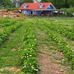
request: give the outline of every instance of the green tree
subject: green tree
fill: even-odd
[[[11,2],[11,0],[0,0],[0,6],[7,7],[12,7],[13,5]]]
[[[42,2],[52,2],[57,8],[61,8],[66,7],[67,8],[73,6],[74,6],[74,0],[42,0]],[[17,3],[13,3],[17,0],[0,0],[0,6],[9,7],[13,7],[14,5],[17,6],[15,4]],[[33,2],[33,0],[20,0],[20,4],[24,3],[25,2]]]

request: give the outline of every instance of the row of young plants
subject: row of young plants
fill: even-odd
[[[74,53],[70,47],[61,35],[56,32],[50,30],[49,33],[49,42],[51,40],[55,42],[57,45],[59,49],[60,47],[60,51],[63,52],[65,59],[71,66],[72,69],[74,69]]]
[[[52,22],[50,23],[52,24],[48,24],[48,22],[46,22],[47,25],[45,26],[49,27],[49,29],[53,30],[61,34],[69,39],[74,40],[74,27],[73,29],[74,26],[72,25],[73,26],[69,25],[65,26],[67,25],[57,24],[59,23],[56,24]],[[69,27],[68,28],[68,26],[69,26]]]
[[[33,28],[30,24],[32,23],[28,24],[26,28],[25,29],[25,35],[23,41],[22,48],[21,46],[20,54],[22,55],[21,58],[22,72],[23,70],[24,74],[37,74],[38,70],[37,57],[37,41],[36,36],[34,32]]]
[[[70,47],[64,39],[61,34],[57,33],[57,31],[52,30],[54,29],[51,30],[48,26],[47,28],[47,24],[46,23],[42,23],[46,25],[42,25],[42,27],[40,27],[42,30],[46,32],[49,36],[49,41],[54,41],[59,49],[60,49],[61,53],[62,51],[64,55],[64,58],[68,63],[71,67],[73,70],[74,68],[74,53]],[[51,24],[51,26],[52,26],[52,25]]]
[[[2,28],[8,26],[14,25],[17,21],[13,19],[7,18],[0,18],[0,28]]]
[[[7,38],[8,40],[8,36],[11,35],[9,34],[13,32],[22,25],[22,23],[21,25],[18,21],[17,24],[16,22],[14,26],[13,23],[11,26],[5,27],[1,30],[0,31],[0,46]]]

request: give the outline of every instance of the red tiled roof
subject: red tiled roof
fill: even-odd
[[[49,5],[53,5],[52,4],[51,2],[46,2],[48,3],[26,3],[22,4],[20,8],[18,9],[22,10],[26,9],[31,10],[43,9],[47,9]],[[43,8],[40,8],[39,5],[42,4],[44,5]],[[25,5],[27,5],[27,8],[24,8]]]

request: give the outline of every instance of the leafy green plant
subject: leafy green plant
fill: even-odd
[[[54,41],[58,47],[58,48],[60,48],[60,52],[63,52],[64,56],[67,59],[67,61],[71,66],[72,70],[74,66],[73,58],[74,59],[74,53],[68,44],[67,44],[67,42],[64,40],[64,38],[62,37],[62,35],[59,34],[59,32],[57,34],[58,28],[55,27],[55,28],[51,29],[51,27],[53,27],[53,25],[50,27],[47,26],[47,24],[41,28],[44,31],[49,35],[49,41]],[[54,29],[56,29],[55,32]],[[60,31],[61,31],[61,30]],[[63,31],[63,30],[62,31]],[[63,33],[63,32],[62,33]]]
[[[19,28],[22,24],[19,24],[19,22],[15,23],[15,25],[13,25],[13,21],[12,22],[8,23],[8,18],[7,21],[4,22],[7,22],[7,23],[5,23],[5,25],[4,26],[6,26],[6,27],[4,27],[2,31],[0,31],[0,46],[6,39],[8,39],[9,34],[10,35],[10,33],[14,32],[16,29]],[[8,24],[7,23],[8,23]],[[8,26],[9,25],[9,26]]]
[[[21,60],[22,70],[25,72],[23,73],[30,74],[37,74],[38,70],[38,66],[36,57],[37,55],[37,47],[36,49],[37,42],[36,37],[34,31],[33,31],[31,26],[27,26],[29,27],[27,29],[26,27],[25,34],[26,35],[23,40],[22,50],[20,52],[22,55]]]

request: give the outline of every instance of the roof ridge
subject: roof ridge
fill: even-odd
[[[37,9],[47,9],[49,5],[51,5],[52,4],[53,5],[51,2],[39,2],[37,3],[26,3],[22,4],[20,8],[21,10],[28,9],[33,9],[31,10]],[[41,3],[45,5],[41,8],[39,7],[39,3],[40,5]],[[28,5],[28,7],[25,7],[25,5]]]

